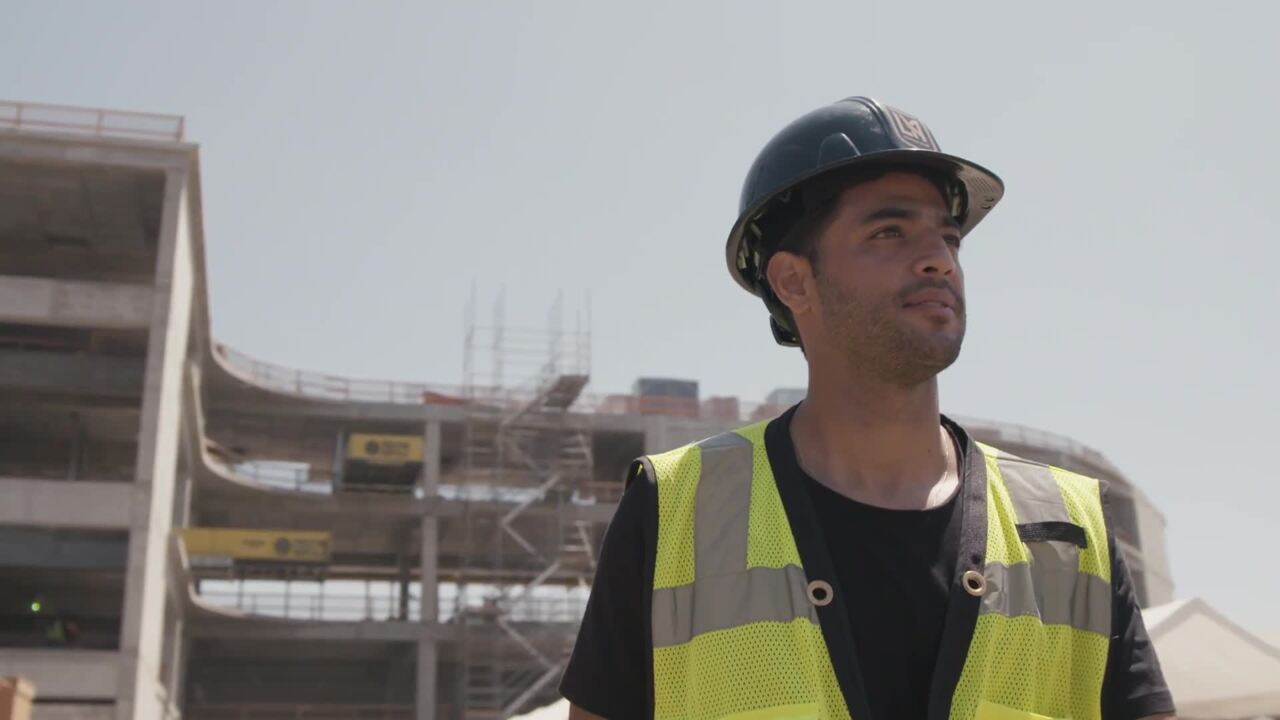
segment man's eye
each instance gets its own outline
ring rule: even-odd
[[[949,235],[945,237],[945,241],[950,245],[958,249],[961,247],[962,238],[958,235]]]
[[[875,232],[872,236],[873,238],[890,237],[902,237],[903,234],[900,228],[896,226],[892,226],[883,228]]]

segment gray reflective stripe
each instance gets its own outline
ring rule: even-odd
[[[753,450],[751,441],[735,433],[724,433],[699,443],[701,455],[701,472],[696,492],[694,536],[695,550],[694,566],[695,578],[741,572],[747,565]]]
[[[1033,564],[1019,563],[1009,566],[989,562],[984,569],[987,586],[982,602],[982,613],[995,613],[1010,617],[1029,615],[1039,618],[1042,623],[1050,625],[1068,625],[1078,630],[1111,636],[1111,584],[1094,575],[1077,572],[1075,562],[1062,557],[1055,559],[1044,555],[1069,549],[1078,552],[1075,546],[1055,542],[1031,543],[1033,547]]]
[[[799,566],[789,565],[781,569],[759,567],[731,574],[696,579],[693,583],[674,587],[654,589],[652,595],[652,634],[654,648],[665,647],[687,643],[696,635],[758,622],[788,622],[798,618],[807,618],[816,625],[818,621],[817,611],[807,598],[805,573]]]
[[[689,642],[696,635],[758,622],[788,622],[800,617],[818,623],[817,609],[809,602],[804,571],[795,564],[780,568],[747,568],[747,560],[754,447],[751,441],[735,433],[725,433],[699,443],[701,466],[694,512],[695,582],[679,586],[652,590],[652,634],[654,647],[666,647]]]
[[[1038,617],[1044,624],[1067,625],[1079,630],[1110,636],[1111,629],[1111,584],[1097,576],[1079,572],[1079,548],[1074,543],[1050,540],[1026,542],[1030,562],[1005,565],[988,561],[983,571],[988,585],[982,601],[982,613],[996,613],[1010,617],[1025,616]],[[1074,524],[1057,481],[1049,467],[1024,460],[1000,451],[995,451],[996,465],[1019,523],[1063,522]]]
[[[997,465],[1014,508],[1018,523],[1056,522],[1072,522],[1056,480],[1048,467],[1031,463],[1002,453],[997,456]]]

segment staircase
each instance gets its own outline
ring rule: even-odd
[[[537,575],[519,587],[506,586],[492,603],[462,611],[465,709],[466,720],[493,720],[512,716],[550,689],[562,674],[567,653],[560,639],[553,642],[536,630],[540,623],[539,613],[563,611],[535,606],[537,589],[548,584],[588,580],[596,567],[589,524],[578,521],[565,505],[594,477],[590,430],[569,425],[567,411],[578,399],[589,378],[585,375],[552,375],[523,396],[528,399],[503,413],[476,409],[467,415],[464,444],[466,483],[519,490],[519,499],[498,518],[495,537],[469,537],[477,552],[493,552],[491,567],[507,569],[541,567]],[[531,508],[542,508],[538,516],[527,514]],[[556,510],[549,517],[545,508]]]
[[[502,687],[499,669],[491,662],[485,663],[468,663],[466,667],[465,692],[465,720],[503,720]]]

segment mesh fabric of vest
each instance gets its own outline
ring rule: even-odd
[[[655,718],[762,720],[769,718],[849,718],[849,712],[836,678],[821,628],[808,619],[798,618],[785,622],[755,622],[693,635],[688,642],[654,649]],[[1101,688],[1110,637],[1063,624],[1045,624],[1037,614],[1004,615],[985,611],[979,615],[960,678],[952,698],[950,719],[976,719],[979,707],[998,710],[1004,717],[1100,719]],[[659,514],[654,590],[688,585],[696,581],[694,524],[698,485],[702,472],[700,447],[696,443],[648,458],[657,483]],[[739,572],[751,568],[803,567],[766,453],[763,422],[734,432],[751,442],[753,459],[747,557],[741,569],[702,569],[706,572]],[[1084,529],[1088,546],[1079,551],[1078,571],[1109,583],[1111,570],[1098,481],[1056,468],[1049,468],[1071,522]],[[1031,556],[1018,534],[1016,512],[998,465],[999,451],[980,444],[986,465],[987,523],[986,562],[1014,566],[1030,564]]]
[[[1050,718],[1101,719],[1101,694],[1110,637],[1060,624],[1045,624],[1033,614],[1011,617],[987,612],[978,617],[960,680],[953,695],[950,718],[956,720],[974,718],[979,705],[985,702]],[[1110,561],[1098,480],[1050,467],[1072,522],[1085,530],[1088,547],[1080,551],[1078,570],[1110,583]],[[988,492],[986,562],[1013,565],[1030,562],[1030,557],[1016,530],[1017,519],[997,461],[1000,451],[980,444],[985,456]]]
[[[785,622],[757,622],[696,635],[687,643],[654,649],[655,718],[754,720],[758,718],[832,719],[849,717],[820,627],[804,617]],[[694,444],[649,458],[656,476],[659,502],[659,524],[654,589],[691,583],[695,580],[693,527],[697,485],[701,474],[700,449]],[[753,444],[748,550],[743,568],[801,566],[793,535],[774,481],[763,439],[765,422],[735,431]]]

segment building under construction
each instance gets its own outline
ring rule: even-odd
[[[450,386],[355,380],[278,367],[221,345],[210,334],[198,148],[184,140],[182,118],[0,102],[0,675],[22,675],[36,686],[35,718],[240,718],[504,718],[552,699],[583,610],[598,548],[632,459],[778,413],[798,397],[785,389],[750,407],[733,398],[701,398],[693,382],[639,379],[631,395],[590,396],[588,331],[554,308],[548,327],[526,331],[468,317],[463,382]],[[966,424],[982,441],[1112,482],[1118,542],[1130,560],[1144,605],[1172,598],[1161,514],[1102,455],[1065,438],[1015,426],[970,419]]]

